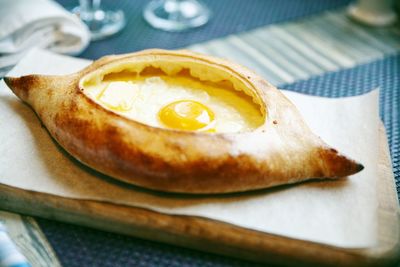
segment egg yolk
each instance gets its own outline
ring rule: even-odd
[[[197,131],[199,130],[202,131],[212,132],[216,130],[209,128],[214,120],[214,114],[209,108],[202,104],[196,101],[190,100],[179,100],[171,103],[161,108],[158,114],[160,121],[166,126],[170,128],[182,130]]]

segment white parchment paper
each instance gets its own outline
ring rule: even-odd
[[[254,192],[219,196],[188,196],[157,193],[121,183],[97,173],[78,163],[57,146],[40,123],[32,110],[16,98],[1,80],[0,88],[0,183],[10,186],[69,198],[95,200],[146,208],[169,214],[178,214],[205,217],[260,231],[349,248],[373,246],[377,240],[377,199],[375,187],[377,175],[378,141],[378,102],[379,92],[375,90],[362,96],[334,99],[309,96],[288,92],[284,92],[296,105],[313,131],[338,150],[363,163],[365,169],[360,173],[347,178],[334,181],[311,182]],[[52,54],[41,50],[32,50],[13,70],[8,76],[16,76],[35,73],[48,74],[62,74],[77,71],[91,62]]]

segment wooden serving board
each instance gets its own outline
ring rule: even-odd
[[[352,266],[392,266],[400,259],[400,213],[388,149],[386,135],[382,126],[380,132],[380,148],[378,198],[378,243],[373,247],[365,249],[350,249],[332,246],[311,242],[250,230],[226,223],[198,217],[164,214],[144,209],[93,201],[70,199],[47,194],[24,190],[0,184],[0,208],[12,211],[96,228],[109,231],[126,234],[143,238],[230,256],[243,258],[253,261],[274,263],[289,266]]]

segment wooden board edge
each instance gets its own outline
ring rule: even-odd
[[[196,217],[168,215],[144,209],[86,200],[77,200],[55,197],[50,195],[22,190],[1,185],[0,189],[2,193],[0,201],[2,208],[13,210],[42,217],[96,228],[176,245],[253,261],[271,263],[289,266],[334,266],[390,266],[393,260],[389,257],[384,259],[374,256],[381,256],[376,253],[372,254],[373,258],[365,256],[368,251],[356,249],[346,249],[264,233],[239,227],[222,222]],[[63,207],[63,212],[56,212],[61,200]],[[28,209],[34,205],[35,213]],[[14,201],[17,195],[20,202]]]

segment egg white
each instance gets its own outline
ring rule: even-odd
[[[85,93],[99,104],[113,111],[126,117],[154,127],[166,128],[159,119],[158,114],[161,108],[173,102],[181,100],[193,100],[201,103],[213,111],[215,118],[213,126],[217,132],[235,132],[248,131],[258,127],[263,121],[263,117],[258,106],[242,93],[232,90],[220,88],[212,84],[206,84],[189,78],[181,77],[156,76],[145,78],[140,80],[120,81],[104,81],[99,84],[87,86]],[[123,110],[115,109],[116,106],[123,107]]]

